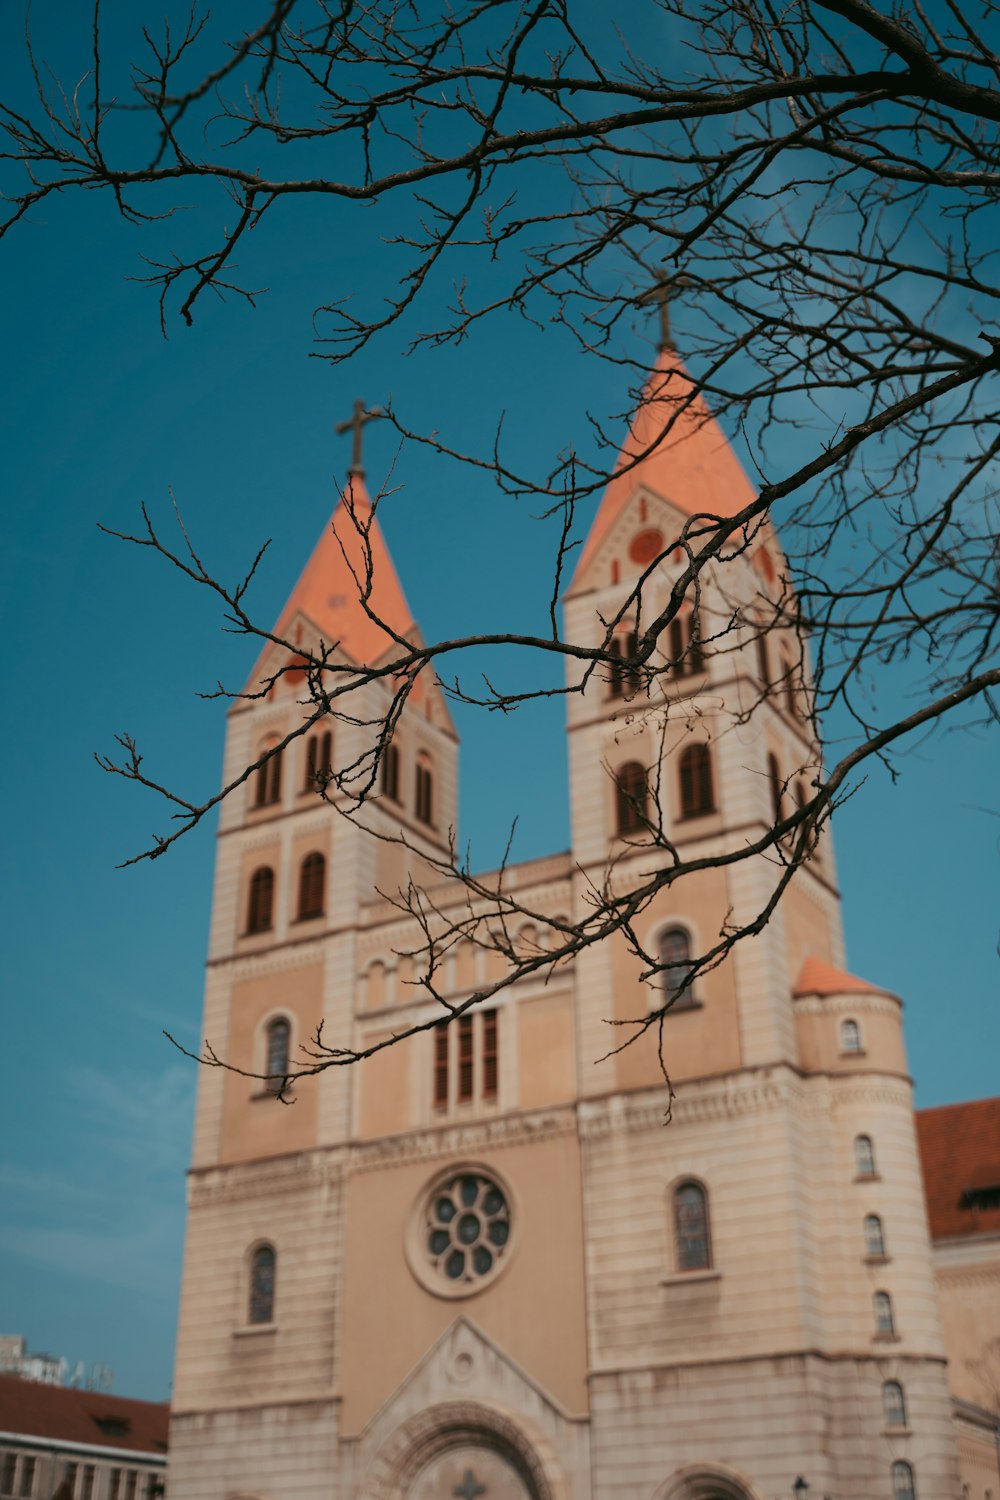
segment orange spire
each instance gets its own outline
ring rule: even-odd
[[[286,638],[296,613],[306,617],[326,644],[338,643],[341,650],[358,666],[375,664],[395,643],[391,632],[404,637],[416,627],[360,473],[351,475],[328,524],[321,535],[282,612],[274,633]],[[384,629],[369,616],[360,600],[367,581],[368,561],[360,530],[366,531],[371,558],[371,588],[367,601],[369,609],[389,628]]]
[[[700,394],[692,394],[694,385],[677,353],[669,345],[661,348],[631,427],[585,543],[573,578],[576,583],[640,485],[688,515],[704,514],[731,518],[756,498],[756,494],[726,438]]]

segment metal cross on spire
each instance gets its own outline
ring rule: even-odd
[[[688,276],[681,274],[671,277],[664,271],[658,271],[655,285],[639,295],[636,299],[637,305],[657,304],[659,310],[660,328],[659,350],[663,351],[675,349],[671,331],[669,311],[670,299],[673,291],[694,284]]]
[[[351,418],[336,425],[335,432],[340,435],[348,431],[353,431],[352,459],[348,474],[362,479],[365,473],[362,463],[362,437],[364,425],[370,421],[380,418],[384,415],[378,407],[367,411],[363,400],[359,399],[353,403],[353,414]]]

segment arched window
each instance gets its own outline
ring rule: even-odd
[[[768,779],[770,784],[773,816],[775,823],[780,822],[784,815],[783,804],[783,780],[777,759],[773,753],[769,752],[767,756],[767,767]]]
[[[681,677],[699,674],[704,668],[704,653],[701,641],[700,620],[696,609],[692,609],[685,614],[677,616],[670,622],[668,640],[672,668],[675,675]]]
[[[306,749],[306,770],[303,791],[322,791],[329,782],[332,772],[332,733],[328,730],[313,735],[308,739]]]
[[[876,1291],[873,1297],[873,1305],[876,1334],[885,1337],[891,1337],[895,1335],[895,1327],[892,1303],[889,1293],[882,1291]]]
[[[857,1020],[849,1018],[842,1020],[840,1027],[840,1047],[842,1055],[862,1052],[860,1029]]]
[[[298,919],[303,920],[320,916],[324,913],[325,899],[325,882],[326,860],[322,853],[314,851],[305,856],[300,867],[298,901]]]
[[[268,1086],[277,1093],[283,1088],[288,1075],[291,1032],[290,1022],[285,1017],[277,1017],[268,1024],[266,1032],[266,1047],[265,1070],[268,1080]]]
[[[680,814],[682,818],[692,818],[715,811],[713,781],[710,751],[705,744],[691,744],[682,751],[679,758]]]
[[[633,662],[638,650],[638,635],[634,630],[613,637],[607,649],[612,660],[608,681],[610,697],[615,699],[630,698],[640,691],[642,684],[642,673]]]
[[[873,1143],[870,1136],[862,1134],[855,1137],[854,1148],[856,1169],[858,1177],[872,1177],[877,1176]]]
[[[255,773],[254,804],[257,808],[274,804],[280,800],[281,790],[281,769],[282,751],[275,751],[264,762]],[[260,755],[264,755],[269,747],[265,746],[260,750]]]
[[[624,835],[637,832],[648,827],[647,812],[648,790],[646,769],[637,762],[627,762],[618,769],[615,779],[617,833]]]
[[[433,774],[429,757],[422,753],[418,758],[416,768],[415,793],[415,815],[418,820],[429,826],[433,824]]]
[[[893,1500],[914,1500],[916,1495],[913,1472],[909,1463],[898,1459],[892,1465],[891,1473],[893,1492]]]
[[[707,1192],[698,1182],[688,1181],[676,1187],[673,1198],[676,1270],[680,1272],[711,1269],[711,1260]]]
[[[867,1256],[883,1257],[885,1253],[885,1243],[882,1222],[879,1216],[874,1214],[868,1214],[864,1220],[864,1231],[866,1251]]]
[[[381,762],[381,789],[383,794],[395,802],[399,803],[399,766],[400,762],[399,751],[395,744],[390,743],[383,748]]]
[[[786,707],[788,714],[793,717],[798,717],[798,708],[793,667],[787,655],[782,652],[782,672],[784,687]]]
[[[274,882],[274,872],[270,867],[264,866],[255,870],[250,878],[247,920],[247,933],[257,933],[270,930],[272,923],[272,913]]]
[[[672,1009],[691,1007],[696,1003],[687,977],[690,968],[691,946],[689,933],[683,927],[673,926],[662,932],[659,941],[659,958],[664,967],[662,974],[663,991],[666,998],[673,998]]]
[[[907,1426],[905,1399],[902,1385],[895,1380],[885,1381],[882,1388],[884,1419],[887,1427],[903,1427]]]
[[[248,1309],[248,1323],[253,1324],[265,1324],[273,1322],[276,1273],[276,1254],[272,1245],[264,1243],[256,1246],[251,1255]]]

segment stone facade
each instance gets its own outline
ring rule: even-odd
[[[500,1500],[774,1500],[800,1476],[830,1500],[896,1500],[909,1473],[919,1500],[956,1500],[960,1477],[897,998],[846,973],[833,852],[827,837],[761,935],[703,978],[663,1025],[675,1091],[671,1124],[653,1036],[614,1054],[607,1024],[647,1015],[652,998],[633,953],[614,938],[497,994],[466,1030],[427,1031],[350,1069],[329,1068],[279,1103],[261,1082],[274,1021],[288,1023],[293,1054],[322,1021],[326,1044],[366,1048],[440,1012],[413,982],[417,931],[382,894],[413,880],[444,910],[463,895],[441,884],[431,865],[457,815],[457,741],[442,692],[431,683],[412,699],[398,726],[399,782],[352,821],[317,800],[303,741],[284,751],[281,789],[260,797],[251,781],[223,804],[203,1032],[234,1071],[201,1071],[171,1435],[170,1500],[419,1500],[451,1495]],[[524,904],[550,919],[581,914],[613,855],[624,879],[650,857],[616,836],[614,770],[628,760],[655,769],[670,837],[688,853],[711,854],[758,837],[771,825],[775,763],[789,792],[817,764],[802,668],[791,686],[793,642],[771,633],[769,668],[751,634],[678,679],[654,702],[615,697],[601,681],[567,700],[572,851],[509,872]],[[642,533],[672,534],[695,512],[735,514],[750,492],[745,478],[720,498],[717,477],[737,469],[717,426],[693,420],[666,452],[610,486],[564,605],[567,637],[591,642],[619,606]],[[679,926],[701,952],[728,919],[757,911],[776,882],[776,864],[765,857],[702,873],[654,899],[637,920],[640,938],[652,948]],[[323,538],[281,620],[286,640],[352,639],[339,550]],[[763,534],[754,553],[703,579],[702,628],[754,609],[781,559],[776,538]],[[284,678],[268,697],[231,712],[225,766],[227,780],[300,721],[297,686]],[[453,999],[500,975],[498,956],[468,942],[451,949],[440,981]],[[685,817],[676,771],[683,748],[697,741],[711,756],[712,803]],[[301,913],[304,860],[325,857],[322,910]],[[365,751],[363,724],[337,721],[332,732],[338,766]],[[247,921],[260,869],[274,872],[267,923]],[[655,614],[681,563],[662,564],[644,598]],[[383,606],[402,631],[412,624],[393,572]],[[433,815],[417,816],[417,764],[433,774]],[[905,1391],[905,1421],[886,1419],[886,1382]],[[355,722],[385,707],[374,685]],[[514,935],[526,946],[547,941],[538,929]],[[685,378],[668,353],[657,374]]]

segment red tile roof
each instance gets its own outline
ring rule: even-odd
[[[159,1456],[166,1454],[170,1405],[136,1400],[94,1391],[48,1385],[8,1375],[0,1375],[0,1430],[27,1436],[60,1441],[68,1445],[84,1445],[140,1451]]]
[[[915,1115],[931,1234],[933,1239],[1000,1232],[1000,1207],[984,1207],[976,1198],[991,1189],[1000,1189],[1000,1098],[994,1098],[918,1111]]]
[[[819,995],[820,996],[845,993],[871,993],[886,994],[891,993],[861,978],[850,974],[812,956],[806,956],[793,991],[793,996]]]

